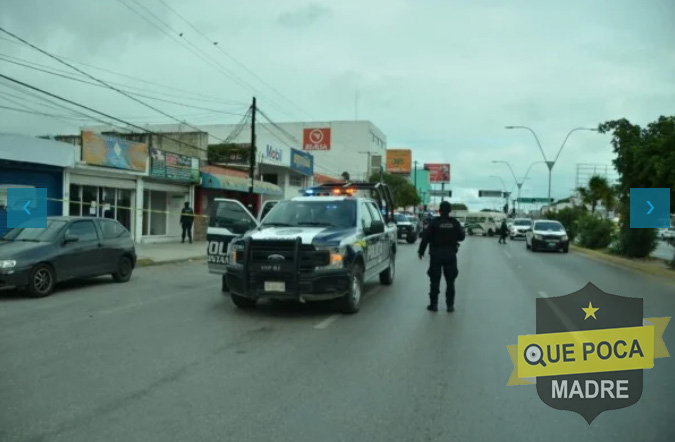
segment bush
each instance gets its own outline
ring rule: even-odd
[[[586,214],[578,222],[578,232],[581,246],[591,249],[602,249],[606,248],[612,243],[613,235],[615,228],[614,223],[610,220],[591,214]]]
[[[545,218],[559,221],[566,229],[570,242],[573,242],[576,238],[578,234],[578,222],[587,212],[584,207],[571,207],[562,209],[556,212],[547,212]]]
[[[657,245],[657,229],[637,228],[630,229],[630,217],[629,204],[625,201],[620,208],[620,216],[622,221],[616,245],[613,249],[614,252],[627,257],[634,258],[644,258],[649,256],[655,249]]]

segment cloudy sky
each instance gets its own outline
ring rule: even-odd
[[[42,48],[65,58],[87,72],[141,95],[143,100],[193,124],[238,123],[255,93],[262,109],[276,121],[347,120],[355,119],[355,95],[358,90],[358,118],[371,120],[387,135],[389,147],[409,147],[420,162],[448,162],[452,164],[452,188],[459,199],[475,203],[475,188],[500,189],[499,175],[510,189],[514,181],[507,167],[490,160],[508,160],[520,177],[532,162],[543,160],[533,136],[524,130],[504,130],[505,125],[526,125],[535,130],[549,159],[554,157],[567,133],[575,127],[596,127],[601,122],[624,117],[641,125],[675,111],[675,4],[672,0],[525,1],[393,0],[252,0],[247,2],[224,0],[2,0],[0,26]],[[174,122],[114,92],[82,82],[91,81],[0,32],[0,72],[135,123]],[[0,127],[0,131],[33,134],[76,132],[83,121],[67,111],[25,95],[0,78],[0,107]],[[610,165],[612,156],[609,136],[584,131],[572,134],[553,171],[553,197],[567,197],[575,184],[577,163]],[[546,197],[548,175],[544,165],[536,165],[523,187],[523,196]],[[81,80],[76,81],[11,63],[25,64]],[[27,107],[46,116],[16,111]]]

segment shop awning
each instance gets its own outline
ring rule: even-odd
[[[233,191],[248,192],[250,184],[250,180],[247,178],[205,172],[201,172],[202,182],[201,186],[204,188],[229,190]],[[254,184],[253,192],[257,194],[276,195],[282,195],[283,191],[280,187],[274,184],[256,180]]]
[[[75,152],[76,148],[72,145],[65,143],[28,136],[2,133],[0,136],[0,158],[6,160],[39,164],[61,167],[73,167],[75,164]]]

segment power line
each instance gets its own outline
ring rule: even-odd
[[[151,81],[138,77],[89,64],[78,61],[58,54],[53,54],[62,59],[70,61],[72,63],[76,64],[100,71],[126,78],[156,87],[172,90],[186,94],[204,97],[216,102],[234,105],[248,105],[244,102],[234,101],[222,99],[213,99],[213,97],[204,94],[175,87],[159,83],[156,81]],[[2,40],[18,46],[23,47],[21,43],[12,40],[5,37],[0,36],[0,40]]]
[[[131,123],[119,118],[110,115],[87,106],[68,99],[52,93],[0,73],[0,78],[4,78],[4,79],[27,88],[76,106],[126,125],[140,130],[145,133],[169,140],[196,150],[205,151],[207,150],[167,136],[162,134],[151,131],[141,126]],[[199,132],[203,132],[200,129]]]
[[[44,69],[37,67],[31,66],[28,64],[6,59],[0,53],[0,61],[3,61],[28,68],[34,70],[42,72],[59,77],[78,82],[102,88],[108,88],[98,83],[97,83],[81,79],[74,76],[51,71],[48,69]],[[193,105],[151,96],[137,92],[127,91],[129,94],[133,94],[137,96],[166,103],[172,104],[183,107],[209,111],[226,115],[234,115],[239,116],[244,114],[216,109]]]
[[[49,57],[59,62],[84,75],[97,82],[102,84],[134,101],[172,119],[179,123],[184,124],[198,131],[199,129],[186,123],[155,107],[146,103],[119,89],[101,80],[96,77],[85,72],[65,61],[34,45],[1,27],[0,30],[5,33]]]
[[[31,69],[59,76],[99,87],[104,87],[99,84],[80,79],[81,75],[69,75],[69,71],[67,71],[42,64],[0,53],[0,60]],[[184,99],[203,102],[223,104],[222,100],[210,98],[198,98],[158,91],[150,91],[152,92],[174,98]],[[147,87],[139,87],[117,82],[109,81],[109,83],[123,88],[143,91],[148,92]],[[245,103],[238,103],[233,106],[241,106]]]
[[[280,97],[300,111],[311,118],[313,118],[310,114],[301,108],[272,85],[267,82],[259,76],[253,71],[249,69],[242,63],[220,46],[218,42],[215,42],[207,36],[199,29],[163,0],[157,0],[162,4],[190,27],[218,50],[243,69],[249,74],[257,79],[273,91]]]
[[[146,7],[136,0],[132,0],[136,5],[144,10],[158,22],[162,24],[163,27],[154,22],[137,10],[133,8],[123,0],[116,0],[144,20],[187,50],[214,68],[220,73],[240,86],[251,91],[255,94],[262,95],[253,87],[238,77],[232,72],[213,59],[193,43],[183,37],[183,33],[180,33],[174,29],[167,23]],[[271,100],[268,100],[272,106],[284,113],[287,113]],[[187,43],[190,47],[183,44],[183,42]]]

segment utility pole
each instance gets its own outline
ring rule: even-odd
[[[414,185],[416,192],[417,193],[418,193],[417,182],[417,167],[418,161],[416,160],[412,163],[414,163],[414,172],[413,170],[414,176]],[[415,204],[414,207],[413,213],[416,214],[417,212],[417,204]]]
[[[256,136],[255,132],[256,110],[256,99],[254,96],[253,98],[251,110],[251,135],[250,158],[249,173],[250,177],[249,196],[249,203],[251,210],[253,203],[253,194],[255,178],[256,150]]]

